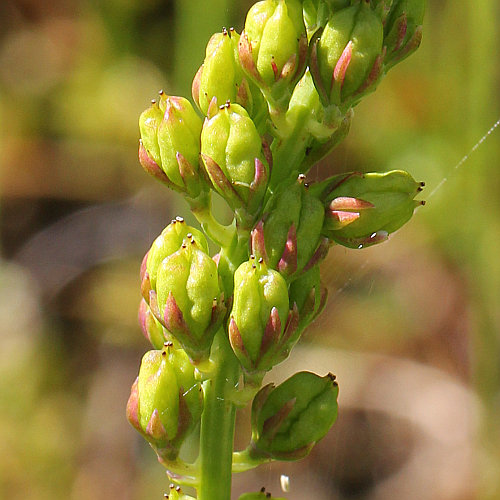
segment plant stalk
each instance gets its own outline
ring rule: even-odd
[[[240,376],[240,370],[238,362],[230,347],[226,332],[221,329],[216,335],[212,349],[212,360],[217,367],[214,377],[204,383],[204,409],[201,424],[200,451],[200,482],[198,490],[198,500],[231,500],[231,482],[234,429],[236,409],[229,395],[237,384]]]

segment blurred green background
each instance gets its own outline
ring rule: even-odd
[[[250,0],[1,0],[0,9],[0,498],[31,500],[155,499],[168,489],[168,479],[149,448],[126,422],[124,407],[142,355],[149,348],[136,323],[140,260],[156,235],[175,215],[187,216],[187,205],[146,176],[137,160],[138,116],[160,88],[171,94],[190,95],[190,81],[201,61],[209,35],[230,24],[240,31]],[[375,93],[358,105],[351,134],[333,156],[310,173],[313,180],[329,171],[408,169],[417,180],[426,180],[427,205],[386,244],[358,252],[334,248],[322,268],[331,296],[324,314],[305,335],[293,357],[276,370],[278,379],[299,368],[336,372],[341,387],[341,413],[335,427],[303,463],[267,466],[235,478],[235,494],[264,486],[280,497],[280,475],[290,478],[289,499],[466,500],[500,498],[500,180],[500,129],[495,131],[463,163],[459,163],[500,116],[500,5],[498,0],[429,0],[421,50],[391,71]],[[242,447],[248,434],[248,413],[240,417],[236,442]]]

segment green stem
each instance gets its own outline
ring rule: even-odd
[[[198,495],[198,500],[230,500],[231,492],[232,459],[235,416],[236,409],[228,395],[237,384],[240,374],[239,364],[230,347],[225,330],[220,330],[216,335],[212,349],[212,358],[217,367],[214,377],[204,383],[204,408],[201,425],[200,450],[199,462],[201,474]]]
[[[234,226],[225,226],[221,224],[213,217],[212,212],[209,206],[203,206],[201,207],[190,208],[193,214],[201,225],[206,234],[217,244],[221,247],[224,248],[228,247],[231,243],[235,232]]]
[[[271,459],[259,459],[253,458],[250,454],[250,447],[247,449],[233,453],[233,464],[232,469],[234,473],[244,472],[253,469],[266,462],[271,462]]]

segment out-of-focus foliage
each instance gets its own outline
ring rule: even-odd
[[[129,388],[146,345],[136,322],[140,258],[169,220],[187,209],[144,174],[137,160],[138,116],[159,89],[190,96],[190,81],[201,62],[209,35],[226,25],[240,30],[251,1],[206,0],[73,0],[3,0],[0,4],[0,246],[0,498],[30,500],[61,499],[158,498],[169,488],[164,473],[128,426],[124,414]],[[500,130],[496,130],[463,164],[456,165],[500,116],[500,7],[497,0],[429,0],[421,49],[385,78],[376,93],[358,106],[349,138],[323,165],[331,173],[355,170],[370,171],[404,168],[426,183],[427,206],[419,210],[410,225],[392,236],[388,243],[355,254],[333,249],[323,267],[330,293],[328,309],[301,342],[311,370],[321,363],[314,347],[328,354],[328,368],[339,376],[340,416],[336,427],[303,464],[268,468],[235,478],[235,493],[266,487],[280,497],[279,474],[290,475],[289,499],[314,498],[495,499],[499,497],[500,437],[499,432],[500,261],[497,256],[500,236]]]

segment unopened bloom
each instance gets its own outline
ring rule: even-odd
[[[265,207],[262,221],[257,224],[252,233],[252,251],[258,257],[263,257],[268,266],[288,277],[302,270],[313,257],[319,244],[324,216],[323,203],[308,191],[302,175],[294,184],[280,191],[272,198],[270,203]]]
[[[286,281],[278,272],[268,268],[262,260],[252,256],[249,261],[245,262],[239,266],[234,275],[234,296],[229,325],[229,338],[234,352],[247,372],[264,372],[287,357],[289,347],[288,343],[297,326],[297,311],[289,311],[289,301]]]
[[[295,0],[263,0],[253,5],[247,15],[244,31],[242,33],[239,45],[239,52],[241,64],[246,73],[265,91],[276,101],[289,99],[292,87],[300,78],[305,68],[307,56],[307,38],[303,18],[301,1]]]
[[[141,134],[139,157],[144,168],[150,173],[173,189],[184,193],[193,198],[199,196],[206,188],[198,173],[200,146],[200,137],[202,121],[188,100],[182,97],[170,96],[161,93],[158,101],[154,100],[150,107],[142,113],[139,122]]]
[[[201,135],[201,154],[204,166],[214,188],[228,203],[235,210],[242,209],[251,216],[258,211],[266,188],[269,172],[268,162],[265,158],[261,138],[253,122],[244,108],[236,104],[228,103],[219,108],[215,114],[208,117],[205,121]]]
[[[411,218],[416,207],[425,203],[422,201],[414,200],[415,196],[422,191],[423,183],[416,182],[407,172],[397,170],[384,173],[350,174],[337,176],[318,186],[323,190],[326,208],[325,222],[323,230],[324,234],[339,244],[352,248],[362,248],[386,240],[389,234],[397,230]]]
[[[201,384],[195,380],[194,369],[184,351],[165,345],[163,350],[155,350],[147,352],[144,356],[141,365],[138,378],[133,385],[127,408],[127,415],[130,422],[153,446],[161,459],[172,460],[176,458],[185,439],[194,429],[199,421],[202,409]]]
[[[323,438],[335,421],[337,416],[337,406],[338,386],[332,373],[322,377],[309,372],[298,372],[277,387],[272,384],[263,387],[254,399],[252,406],[252,439],[250,449],[250,454],[259,457],[267,457],[279,460],[296,460],[302,458],[308,454],[316,442]]]
[[[366,2],[364,1],[337,11],[332,15],[321,33],[312,38],[310,69],[320,96],[324,104],[333,104],[347,108],[355,104],[364,94],[374,89],[383,72],[383,67],[382,63],[384,56],[383,44],[384,32],[382,21]]]

